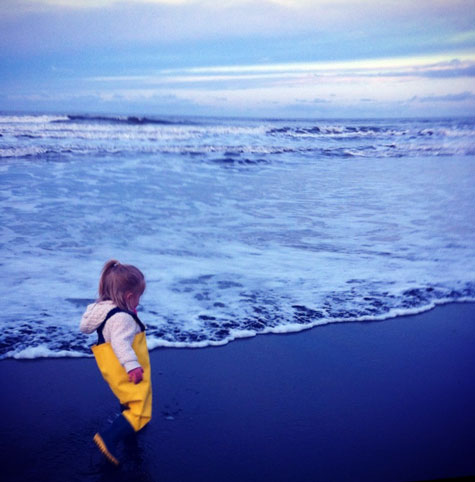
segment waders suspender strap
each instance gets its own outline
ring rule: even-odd
[[[145,331],[145,327],[136,314],[116,307],[109,311],[105,319],[97,329],[98,339],[97,346],[106,342],[103,335],[103,330],[107,321],[113,316],[119,312],[123,312],[128,314],[133,317],[136,322],[139,326],[142,332]]]

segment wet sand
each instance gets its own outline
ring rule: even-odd
[[[200,349],[158,349],[151,353],[154,390],[154,416],[151,424],[125,444],[121,452],[122,464],[118,469],[109,466],[92,444],[92,436],[117,409],[117,403],[100,376],[93,359],[53,359],[26,361],[6,360],[0,362],[2,379],[0,449],[2,481],[291,481],[416,481],[475,475],[475,303],[445,305],[420,315],[403,317],[382,322],[333,324],[292,335],[264,335],[231,343],[225,347]]]

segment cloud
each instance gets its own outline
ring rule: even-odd
[[[321,98],[315,98],[311,100],[310,99],[309,103],[318,104],[327,104],[331,102],[330,100]]]
[[[428,69],[424,72],[422,72],[419,74],[427,77],[438,78],[470,77],[475,77],[475,63],[467,62],[468,63],[457,62],[453,62],[446,65],[435,66],[432,68]]]
[[[475,41],[475,30],[469,30],[467,31],[463,31],[455,34],[451,36],[449,40],[451,43],[458,44],[471,43],[472,45]]]
[[[464,102],[471,101],[475,100],[475,95],[471,92],[467,91],[462,93],[454,94],[450,94],[438,96],[431,96],[421,97],[415,96],[410,100],[413,101],[425,103],[440,102]]]
[[[81,10],[85,10],[89,9],[94,10],[106,8],[116,7],[124,3],[146,4],[165,5],[183,5],[197,2],[192,0],[129,0],[127,3],[122,0],[3,0],[4,4],[9,8],[4,13],[8,12],[11,13],[13,9],[12,6],[16,3],[20,9],[16,9],[16,13],[46,11],[54,9]]]
[[[181,85],[188,86],[191,84],[203,85],[204,84],[221,84],[238,85],[243,89],[247,84],[253,86],[274,81],[281,81],[284,79],[292,79],[299,78],[301,74],[297,73],[260,73],[222,74],[204,73],[200,75],[194,74],[192,69],[187,71],[181,69],[177,71],[177,75],[173,75],[173,71],[169,70],[154,75],[116,76],[104,76],[90,77],[86,79],[88,82],[110,84],[116,84],[121,83],[128,84],[133,83],[137,85],[162,86],[171,85],[176,87]]]
[[[102,45],[108,48],[128,44],[167,45],[171,42],[185,41],[250,38],[263,39],[301,38],[311,42],[314,52],[337,51],[350,55],[355,51],[386,50],[396,45],[414,51],[416,46],[423,47],[445,44],[450,47],[475,43],[472,33],[475,20],[475,9],[467,8],[467,0],[406,0],[377,2],[372,0],[261,0],[257,2],[249,0],[59,0],[2,0],[0,19],[1,41],[13,50],[26,49],[33,52]]]
[[[464,51],[457,53],[449,53],[409,56],[378,57],[352,60],[281,63],[250,65],[228,65],[208,67],[197,67],[188,69],[189,72],[198,73],[236,73],[259,72],[341,72],[345,71],[354,74],[359,72],[390,73],[398,74],[398,73],[424,74],[428,71],[458,69],[475,66],[475,51]]]
[[[138,85],[173,85],[177,87],[181,85],[204,84],[227,85],[244,87],[248,85],[274,85],[305,83],[315,83],[327,80],[388,77],[437,78],[472,77],[475,73],[475,53],[467,52],[460,52],[456,60],[447,55],[436,55],[424,56],[325,62],[304,62],[233,65],[163,69],[155,73],[145,75],[127,76],[96,76],[87,78],[87,82],[112,83],[134,83]]]

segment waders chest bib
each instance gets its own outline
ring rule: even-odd
[[[151,420],[152,404],[151,373],[149,355],[145,335],[145,328],[136,315],[117,308],[115,308],[108,313],[106,318],[97,331],[99,337],[98,344],[92,346],[92,350],[99,368],[103,377],[109,385],[114,394],[125,408],[123,415],[137,432]],[[128,375],[125,369],[121,364],[114,352],[110,343],[105,341],[102,332],[106,322],[110,318],[118,312],[125,312],[131,315],[139,325],[142,331],[135,336],[132,346],[137,356],[138,361],[144,371],[143,376],[143,380],[137,384],[129,381]]]

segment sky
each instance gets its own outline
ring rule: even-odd
[[[160,115],[201,115],[224,116],[335,118],[475,116],[475,0],[93,0],[2,0],[0,11],[0,110],[22,112],[93,113]]]

